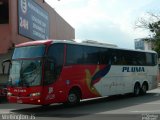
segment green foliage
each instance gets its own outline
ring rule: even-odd
[[[152,23],[151,23],[149,27],[151,32],[153,33],[153,39],[152,37],[154,45],[154,49],[158,54],[160,57],[160,21]]]
[[[147,38],[144,40],[149,41],[151,41],[154,47],[154,49],[158,54],[160,58],[160,14],[158,14],[148,13],[149,17],[150,16],[147,20],[146,18],[141,18],[138,20],[138,24],[136,24],[136,28],[140,28],[147,29],[150,31],[151,35],[148,36],[152,36],[151,38]]]
[[[158,54],[159,58],[160,56],[160,38],[156,38],[154,44],[154,49]]]

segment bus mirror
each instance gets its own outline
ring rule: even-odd
[[[5,60],[4,60],[1,65],[2,65],[2,74],[6,74],[4,73],[9,74],[10,66],[11,68],[11,60],[9,59]],[[8,68],[7,70],[5,69]]]

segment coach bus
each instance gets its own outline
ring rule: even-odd
[[[158,69],[157,60],[157,53],[153,51],[146,51],[123,49],[113,46],[108,46],[104,44],[95,44],[83,42],[79,43],[73,41],[61,40],[47,40],[43,41],[35,41],[23,43],[16,46],[12,58],[10,68],[8,87],[8,91],[7,95],[9,102],[16,103],[27,104],[48,105],[54,103],[65,103],[73,105],[79,103],[81,99],[86,99],[99,97],[103,97],[120,94],[132,93],[136,96],[145,94],[148,90],[155,89],[157,86]]]

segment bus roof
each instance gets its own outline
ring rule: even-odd
[[[143,52],[147,52],[156,53],[155,51],[149,50],[140,50],[130,49],[124,48],[120,48],[113,44],[100,43],[99,45],[98,41],[96,45],[96,43],[82,42],[84,41],[80,42],[77,42],[73,40],[57,40],[53,39],[55,40],[39,40],[28,42],[22,43],[15,46],[18,47],[30,46],[33,45],[31,46],[38,45],[48,45],[56,43],[62,43],[73,44],[77,45],[92,46],[97,47],[110,48],[124,50],[132,51]]]
[[[52,40],[38,40],[34,41],[26,42],[16,45],[16,47],[21,47],[30,46],[33,45],[31,46],[38,45],[49,45],[54,41]]]
[[[91,46],[98,47],[109,48],[122,50],[135,51],[140,52],[144,52],[157,53],[155,51],[151,50],[142,50],[130,49],[117,47],[116,45],[112,44],[105,44],[107,43],[102,44],[98,44],[92,43],[94,44],[86,42],[81,41],[83,42],[78,42],[71,40],[53,40],[52,44],[55,43],[62,43],[73,44],[78,45]]]

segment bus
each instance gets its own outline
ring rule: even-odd
[[[79,43],[79,42],[63,40],[43,40],[41,41],[35,41],[23,43],[16,46],[12,57],[7,90],[8,90],[7,97],[9,102],[14,103],[27,104],[44,105],[48,105],[54,103],[66,103],[72,105],[74,105],[80,102],[80,100],[92,98],[105,97],[113,95],[121,94],[132,93],[136,96],[143,95],[149,90],[157,88],[158,67],[157,60],[157,53],[153,51],[129,50],[103,44],[96,44],[84,42]]]

